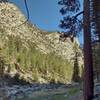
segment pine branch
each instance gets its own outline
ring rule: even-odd
[[[80,15],[84,13],[84,11],[82,11],[80,12],[73,17],[76,18]]]

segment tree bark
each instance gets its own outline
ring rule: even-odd
[[[92,54],[91,39],[91,34],[90,19],[90,1],[88,0],[84,0],[84,13],[83,17],[84,23],[84,100],[92,100],[93,98],[94,90],[93,92],[94,87],[93,76],[93,63]]]

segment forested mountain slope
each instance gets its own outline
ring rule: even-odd
[[[8,3],[0,3],[0,62],[2,71],[0,73],[4,72],[6,73],[10,73],[13,77],[16,73],[20,74],[20,77],[23,78],[23,76],[26,80],[30,81],[30,77],[31,78],[31,82],[35,81],[40,82],[52,82],[50,81],[66,83],[71,82],[73,73],[73,69],[75,53],[75,44],[77,47],[77,52],[79,52],[80,56],[78,57],[79,69],[81,69],[81,67],[83,63],[82,56],[82,52],[79,46],[79,43],[77,39],[75,38],[73,43],[71,42],[69,38],[65,41],[67,42],[63,42],[59,40],[59,33],[57,32],[48,32],[41,30],[35,25],[33,25],[29,22],[24,23],[26,20],[25,16],[22,13],[14,4]],[[80,73],[79,74],[82,72],[80,70]]]

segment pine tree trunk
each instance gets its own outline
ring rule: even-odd
[[[92,59],[93,61],[92,56],[91,39],[91,32],[90,28],[91,30],[90,23],[90,1],[88,0],[84,0],[84,17],[83,15],[84,23],[84,100],[92,100],[93,98],[94,91],[93,90],[94,85],[93,78],[93,62]]]

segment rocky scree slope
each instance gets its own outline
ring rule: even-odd
[[[25,16],[22,13],[14,4],[10,3],[2,3],[4,2],[0,3],[0,55],[4,57],[4,59],[7,58],[6,60],[6,62],[13,66],[12,62],[13,63],[15,64],[16,62],[19,63],[21,62],[21,59],[18,58],[22,57],[23,60],[27,56],[26,63],[28,60],[27,61],[28,57],[30,59],[31,54],[32,56],[31,50],[35,49],[35,53],[37,49],[38,53],[39,51],[39,55],[37,56],[41,55],[46,59],[47,59],[46,56],[45,57],[43,56],[46,55],[52,54],[52,58],[54,58],[53,55],[55,55],[59,58],[57,59],[64,59],[66,63],[67,60],[68,62],[67,66],[71,61],[72,64],[73,60],[72,59],[74,58],[75,54],[73,47],[76,43],[78,47],[77,51],[80,52],[81,56],[79,58],[78,56],[79,65],[81,66],[83,63],[82,56],[82,52],[79,46],[79,43],[77,39],[75,37],[75,41],[72,43],[69,38],[68,38],[66,42],[59,41],[59,33],[57,32],[48,32],[41,30],[35,25],[34,25],[29,22],[24,23],[26,20]],[[23,54],[25,54],[25,50],[27,52],[29,51],[30,52],[29,56],[26,52],[26,56]],[[28,62],[27,67],[33,65],[29,62]],[[72,71],[68,73],[72,75]],[[8,59],[6,56],[8,55],[9,56]],[[71,67],[71,71],[73,68],[74,67]],[[37,65],[39,64],[35,65],[33,66],[39,66]],[[29,77],[31,77],[33,76],[30,76],[28,73]],[[42,59],[41,56],[40,56],[40,59]],[[48,74],[48,71],[45,72]],[[56,77],[57,80],[57,75],[55,75]],[[23,61],[22,59],[22,63]],[[54,62],[56,62],[55,60]],[[19,66],[21,66],[20,64]],[[61,66],[60,64],[59,66]],[[58,68],[57,70],[59,70]],[[63,73],[62,71],[61,73]],[[22,24],[23,23],[25,24]],[[56,60],[56,57],[55,58]],[[26,70],[26,67],[25,68]],[[14,74],[14,71],[13,72]],[[27,74],[26,75],[27,77]]]

